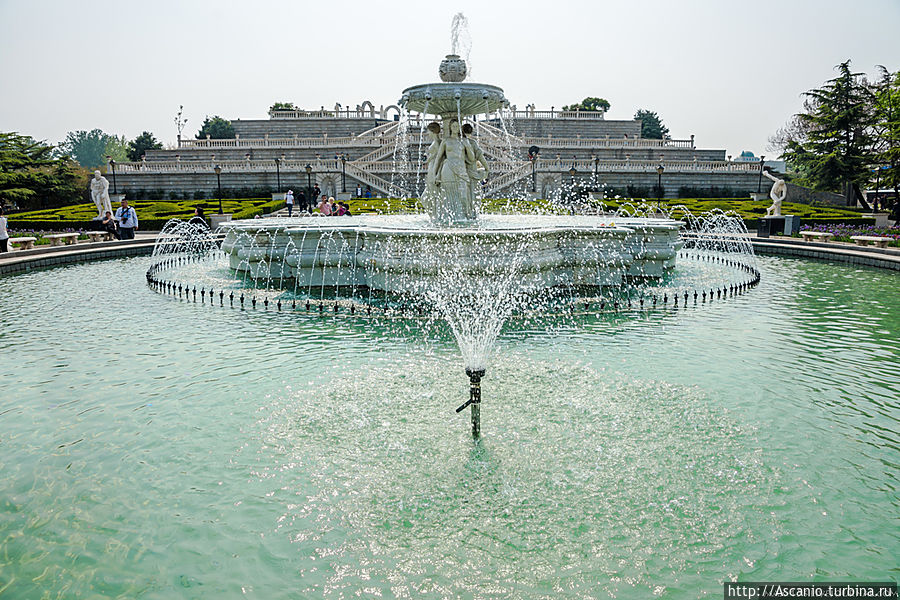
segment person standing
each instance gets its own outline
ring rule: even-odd
[[[0,253],[8,252],[8,244],[9,236],[7,228],[7,219],[3,216],[4,212],[1,204],[0,206]]]
[[[327,196],[323,195],[320,202],[317,207],[320,212],[323,216],[331,216],[331,209],[329,201]]]
[[[361,185],[357,185],[356,188],[356,196],[357,198],[361,198],[362,196],[362,189]]]
[[[311,205],[315,205],[316,201],[321,195],[321,191],[319,185],[316,183],[311,194],[310,203]]]
[[[298,194],[297,199],[298,211],[303,212],[307,212],[309,209],[307,199],[305,193],[301,190]]]
[[[285,195],[285,201],[288,211],[288,215],[289,219],[292,215],[292,213],[294,202],[293,191],[289,189]]]
[[[134,208],[130,207],[127,200],[122,199],[120,208],[117,209],[115,217],[119,224],[120,238],[122,240],[134,239],[135,235],[135,231],[138,227],[138,220]]]

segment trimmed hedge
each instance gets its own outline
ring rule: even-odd
[[[67,206],[63,208],[8,214],[9,228],[15,230],[58,231],[67,229],[80,230],[92,229],[93,219],[96,215],[96,206],[92,203]],[[138,215],[140,229],[150,231],[161,230],[165,223],[174,218],[188,220],[193,216],[195,208],[202,207],[208,216],[218,211],[218,201],[188,200],[176,202],[172,201],[146,201],[138,200],[130,203],[135,209]],[[222,200],[223,212],[232,214],[234,219],[244,219],[271,212],[283,207],[284,201],[273,201],[269,198],[244,198],[235,200]]]

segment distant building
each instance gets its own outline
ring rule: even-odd
[[[430,121],[413,114],[408,122],[397,121],[401,109],[394,105],[377,108],[367,100],[353,109],[337,106],[332,110],[281,110],[269,112],[269,119],[232,121],[236,139],[180,139],[175,150],[149,150],[142,162],[116,163],[117,181],[130,197],[202,194],[213,198],[217,183],[215,167],[220,167],[222,188],[279,191],[305,189],[318,183],[323,193],[336,196],[351,193],[358,185],[382,196],[417,197],[424,184],[424,152],[427,139],[420,129]],[[475,137],[492,165],[491,175],[481,190],[483,197],[510,197],[531,192],[547,198],[573,182],[585,188],[606,188],[616,194],[655,197],[654,185],[661,181],[664,197],[677,198],[680,192],[697,195],[706,190],[729,190],[740,195],[757,190],[759,159],[726,160],[725,150],[696,148],[694,136],[687,139],[642,139],[640,120],[607,120],[603,112],[543,110],[528,105],[524,111],[514,107],[475,121]],[[529,160],[529,149],[536,146],[540,151],[534,160]]]
[[[755,156],[753,152],[745,150],[741,152],[740,156],[734,159],[734,162],[739,163],[754,163],[759,164],[760,158]],[[764,160],[764,166],[772,170],[780,173],[784,173],[786,168],[786,163],[782,160]]]

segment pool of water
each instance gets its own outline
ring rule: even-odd
[[[900,400],[900,276],[894,273],[767,257],[759,259],[763,283],[747,294],[695,308],[556,320],[551,330],[532,321],[505,328],[483,383],[482,443],[472,444],[467,417],[453,412],[469,393],[458,350],[449,332],[421,332],[416,321],[387,323],[195,304],[154,293],[143,283],[148,257],[85,264],[0,279],[0,373],[0,596],[14,598],[351,598],[562,598],[721,598],[722,580],[897,579]]]

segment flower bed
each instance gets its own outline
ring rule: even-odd
[[[801,231],[810,231],[828,233],[832,233],[835,241],[852,242],[851,236],[869,236],[888,237],[894,241],[888,242],[888,246],[900,247],[900,227],[876,227],[873,225],[859,225],[843,223],[836,223],[834,224],[801,225]]]

